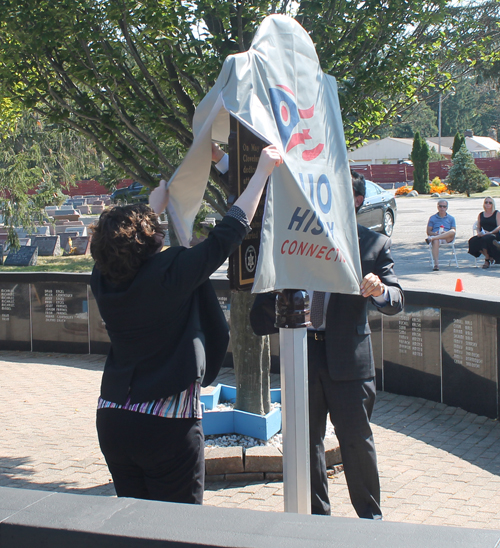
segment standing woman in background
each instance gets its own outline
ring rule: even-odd
[[[483,206],[484,211],[478,215],[476,231],[477,235],[472,237],[469,241],[469,248],[468,253],[478,258],[482,253],[486,260],[481,268],[488,269],[492,263],[500,263],[500,244],[498,240],[500,239],[500,212],[496,210],[494,199],[489,196],[484,199]]]
[[[274,145],[262,150],[257,168],[247,187],[223,219],[210,233],[206,240],[192,248],[174,247],[162,251],[164,235],[156,215],[164,210],[169,200],[165,180],[151,193],[150,202],[156,214],[146,205],[115,207],[105,211],[94,226],[91,250],[95,263],[91,279],[91,287],[109,335],[111,346],[104,368],[97,414],[97,427],[100,446],[112,475],[117,496],[176,502],[202,504],[204,487],[204,441],[200,399],[201,385],[207,385],[215,380],[225,355],[229,338],[228,327],[209,278],[236,248],[247,233],[269,175],[282,160]],[[213,158],[218,160],[221,151],[213,148]]]

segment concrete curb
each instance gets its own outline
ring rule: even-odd
[[[281,481],[283,476],[283,461],[281,449],[273,446],[259,446],[246,449],[240,445],[232,447],[205,447],[205,458],[206,482],[233,481]],[[325,438],[325,451],[327,468],[338,471],[338,466],[342,461],[337,437]]]

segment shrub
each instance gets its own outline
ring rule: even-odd
[[[425,139],[421,137],[419,132],[417,131],[414,136],[412,152],[411,153],[411,157],[414,167],[413,175],[414,179],[414,189],[420,194],[427,194],[430,192],[430,188],[428,180],[429,178],[429,157],[430,153],[429,148]]]
[[[490,180],[475,164],[472,156],[464,143],[453,159],[453,163],[446,180],[447,185],[451,190],[462,193],[466,193],[467,196],[474,192],[481,192],[487,189],[490,184]]]

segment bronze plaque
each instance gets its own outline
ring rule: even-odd
[[[261,151],[267,144],[231,116],[231,131],[229,139],[229,185],[234,196],[238,198],[245,189],[256,170]],[[254,281],[260,245],[262,223],[265,201],[265,192],[264,192],[251,225],[252,230],[244,239],[241,246],[229,257],[229,273],[230,289],[235,290],[250,290]]]

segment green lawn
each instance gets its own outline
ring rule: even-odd
[[[0,272],[67,272],[79,273],[82,272],[89,272],[93,269],[94,261],[90,255],[85,256],[81,255],[76,256],[68,255],[69,256],[49,257],[38,257],[37,266],[25,267],[4,266],[0,265]]]
[[[489,196],[493,197],[494,198],[500,198],[500,186],[497,187],[491,186],[485,191],[480,193],[475,193],[471,194],[471,197],[478,198]]]
[[[25,267],[15,266],[0,266],[0,272],[78,272],[91,272],[94,262],[90,255],[84,256],[85,255],[74,256],[68,255],[70,256],[48,257],[38,257],[38,261],[36,266]]]

